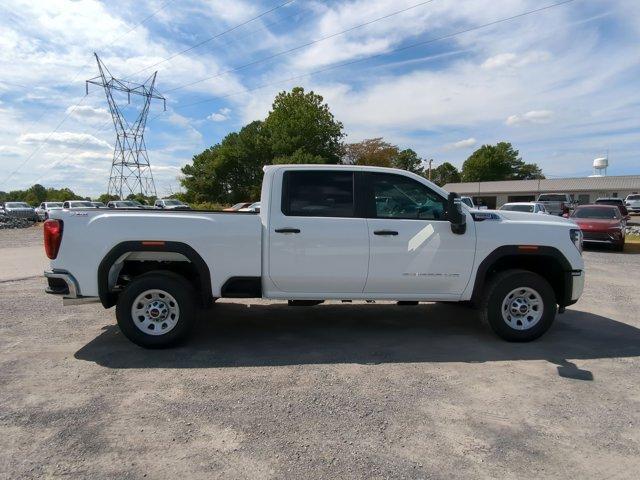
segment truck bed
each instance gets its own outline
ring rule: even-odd
[[[103,258],[118,244],[131,241],[150,242],[158,241],[183,243],[194,249],[210,267],[212,296],[219,296],[221,286],[232,276],[259,277],[261,273],[261,219],[259,215],[248,212],[193,211],[185,210],[137,210],[74,209],[53,212],[50,218],[63,220],[63,234],[58,257],[50,262],[54,270],[59,268],[71,273],[82,287],[81,296],[98,296],[98,281],[96,273]],[[175,254],[170,254],[172,260],[176,260]]]

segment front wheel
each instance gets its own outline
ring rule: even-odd
[[[134,279],[119,296],[116,308],[116,314],[118,325],[125,336],[134,343],[145,348],[162,348],[170,346],[185,338],[191,329],[195,321],[195,300],[192,287],[184,278],[171,272],[155,272],[142,275]]]
[[[509,270],[496,274],[485,290],[483,301],[480,308],[482,318],[492,329],[498,335],[505,340],[515,342],[527,342],[538,338],[548,330],[554,321],[557,311],[555,294],[549,283],[540,275],[524,270]]]

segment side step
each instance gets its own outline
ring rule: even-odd
[[[303,306],[313,306],[318,305],[324,303],[324,300],[288,300],[288,306],[300,307]]]

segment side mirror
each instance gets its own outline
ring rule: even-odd
[[[452,192],[448,195],[447,212],[447,218],[451,225],[451,231],[455,234],[463,235],[466,231],[466,216],[463,211],[459,194]]]

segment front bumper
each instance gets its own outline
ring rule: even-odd
[[[97,302],[100,300],[96,297],[84,297],[80,294],[80,290],[77,281],[70,273],[62,270],[55,270],[51,271],[45,271],[44,275],[47,280],[48,285],[44,292],[50,294],[63,296],[63,305],[71,305]]]

